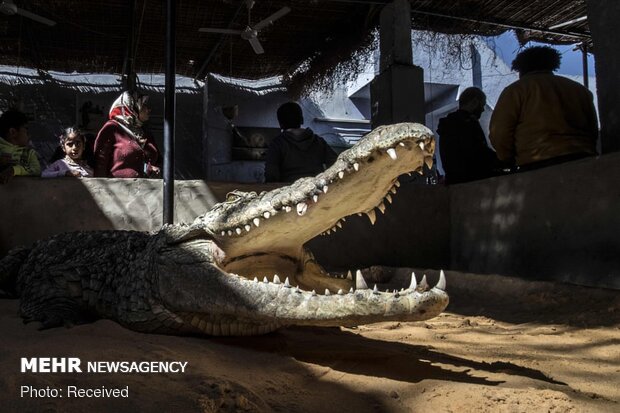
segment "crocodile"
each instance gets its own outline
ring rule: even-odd
[[[150,333],[231,336],[264,334],[286,326],[353,326],[382,321],[418,321],[435,317],[445,309],[449,301],[443,271],[436,286],[431,288],[424,277],[419,283],[413,273],[410,284],[401,290],[383,291],[369,287],[362,272],[333,275],[324,270],[303,245],[313,238],[339,229],[348,215],[366,214],[374,225],[377,212],[383,212],[398,188],[400,174],[422,173],[424,165],[432,165],[434,142],[432,131],[419,124],[403,123],[379,127],[362,138],[357,144],[340,154],[334,164],[316,176],[302,178],[289,185],[259,193],[234,191],[192,223],[165,226],[153,233],[119,230],[70,232],[56,235],[27,247],[16,248],[0,261],[0,282],[9,287],[20,297],[20,313],[25,322],[36,321],[44,328],[88,322],[101,318],[111,319],[132,330]]]

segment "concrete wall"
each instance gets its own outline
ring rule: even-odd
[[[540,279],[552,279],[587,285],[596,285],[620,288],[620,184],[620,154],[611,154],[595,159],[581,160],[531,172],[500,177],[450,187],[451,253],[451,269],[485,273],[495,273]]]
[[[620,154],[610,154],[599,158],[578,161],[536,171],[447,187],[418,185],[413,182],[403,182],[393,204],[387,207],[386,215],[379,215],[373,228],[366,217],[349,217],[341,230],[329,236],[315,238],[309,244],[318,260],[331,269],[355,269],[375,264],[460,270],[481,273],[496,273],[535,279],[560,280],[579,284],[620,289],[620,172]],[[30,243],[62,231],[108,229],[156,230],[161,225],[162,180],[48,179],[17,177],[7,185],[0,186],[0,255],[15,245]],[[275,186],[232,183],[206,183],[202,181],[177,181],[176,185],[175,222],[190,222],[233,189],[261,191]]]
[[[0,256],[16,245],[27,245],[37,240],[66,231],[116,229],[151,231],[159,229],[162,223],[163,181],[148,179],[107,179],[103,178],[73,179],[69,178],[51,179],[16,177],[8,185],[0,185],[0,209],[2,216],[0,223]],[[198,216],[223,199],[228,191],[235,188],[242,190],[257,190],[256,185],[249,189],[248,185],[208,183],[199,180],[175,181],[174,220],[178,223],[191,223]]]

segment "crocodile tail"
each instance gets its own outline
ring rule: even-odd
[[[0,259],[0,297],[5,296],[11,296],[16,294],[16,283],[19,270],[24,262],[25,262],[32,248],[24,247],[17,247],[8,252],[8,253],[4,258]]]

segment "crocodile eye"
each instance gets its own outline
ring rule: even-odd
[[[226,202],[234,202],[239,200],[243,197],[236,191],[231,192],[227,193],[226,198]]]

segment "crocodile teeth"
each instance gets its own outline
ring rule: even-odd
[[[396,290],[394,290],[393,295],[393,296],[397,298],[398,297],[400,296],[399,292]]]
[[[353,280],[353,278],[350,269],[347,273],[346,278],[349,280]]]
[[[403,147],[407,146],[402,142],[400,142],[399,145]]]
[[[328,191],[328,187],[326,184],[322,189],[324,193],[327,193]]]
[[[251,228],[251,226],[247,224],[244,226],[244,227],[247,232],[249,232]]]
[[[379,292],[376,283],[373,288],[373,294],[379,294]]]
[[[338,173],[338,177],[341,179],[343,179],[344,175],[344,172],[343,171],[339,171]]]
[[[331,294],[329,290],[327,289],[325,289],[325,294],[323,295],[328,296],[332,295]]]
[[[230,236],[234,235],[233,234],[232,230],[228,230],[227,234]]]
[[[303,202],[301,202],[296,205],[297,214],[300,216],[302,216],[306,213],[307,209],[307,204]]]
[[[254,283],[258,283],[258,278],[256,277],[254,277],[253,281]]]
[[[269,283],[269,281],[267,277],[265,276],[263,280],[264,283]]]
[[[357,215],[361,217],[362,216],[364,215],[360,212],[358,212]]]
[[[315,290],[312,290],[311,295],[313,296],[317,296],[317,294]]]
[[[290,206],[285,206],[284,208],[286,213],[290,212],[292,209]]]
[[[421,141],[418,145],[422,151],[423,150],[425,149],[425,144],[422,142]]]
[[[242,231],[240,227],[239,229],[238,226],[235,230],[235,231],[238,235],[241,234]]]
[[[431,156],[425,156],[424,159],[424,163],[425,163],[427,168],[429,168],[429,169],[433,167],[433,157]]]
[[[318,195],[313,195],[313,200],[315,203],[318,202]]]
[[[374,210],[374,209],[367,212],[366,213],[369,218],[372,225],[374,225],[376,221],[376,214]]]
[[[284,287],[289,288],[290,288],[289,278],[287,276],[284,283]]]
[[[396,187],[400,187],[401,185],[399,181],[397,180],[395,181],[394,182],[394,186]]]
[[[276,274],[274,274],[273,283],[276,284],[280,284],[281,282],[279,276]]]
[[[417,288],[417,282],[416,277],[414,272],[412,272],[411,279],[411,281],[409,289],[413,291],[414,290]]]
[[[429,288],[426,278],[426,275],[423,275],[423,277],[420,283],[420,288],[425,291]]]
[[[359,171],[359,163],[355,162],[353,165],[353,167],[355,171]]]
[[[393,202],[392,197],[390,194],[387,194],[385,197],[386,200],[391,204]]]
[[[439,280],[435,288],[445,291],[446,285],[446,280],[445,275],[443,270],[440,270],[440,275]]]
[[[336,225],[338,228],[342,228],[342,224],[339,220],[336,224]]]
[[[255,218],[254,217],[253,222],[256,227],[259,227],[260,223],[260,219],[259,218]]]
[[[397,155],[395,150],[394,148],[390,148],[386,150],[391,159],[395,160],[397,159]]]
[[[395,186],[394,186],[390,188],[390,192],[393,194],[396,194],[397,190]]]
[[[339,289],[337,293],[339,295],[344,295],[344,293],[342,289]]]
[[[357,270],[356,273],[356,290],[367,289],[368,289],[368,287],[360,270]]]
[[[352,286],[349,291],[349,295],[350,294],[354,293],[354,290]]]
[[[294,292],[299,294],[303,293],[302,292],[299,287],[300,286],[296,286]]]
[[[221,231],[221,235],[224,236],[226,235],[226,232],[225,231]]]
[[[377,207],[381,212],[383,215],[385,212],[385,210],[386,208],[384,203],[382,203],[377,206]]]
[[[263,215],[265,219],[269,219],[271,215],[269,211],[265,211],[263,214]]]

